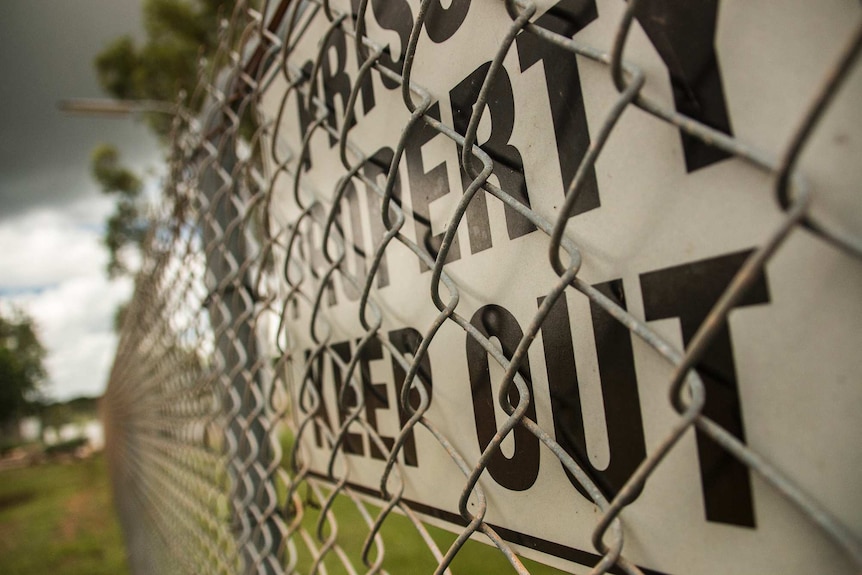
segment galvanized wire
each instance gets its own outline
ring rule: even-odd
[[[223,28],[219,54],[202,65],[199,89],[209,96],[203,114],[183,110],[175,120],[163,213],[156,218],[124,326],[106,398],[106,417],[117,500],[137,572],[228,573],[293,573],[304,554],[313,558],[309,571],[323,573],[337,563],[348,573],[382,571],[388,544],[380,531],[394,511],[404,515],[427,546],[439,573],[447,572],[468,538],[479,536],[499,549],[517,573],[528,572],[507,536],[487,520],[489,504],[482,478],[504,441],[519,429],[533,435],[565,468],[599,509],[591,534],[595,557],[590,573],[644,573],[626,554],[627,510],[685,435],[695,430],[714,441],[798,509],[856,570],[862,569],[862,546],[856,534],[790,476],[704,413],[707,393],[698,364],[727,321],[730,311],[744,298],[792,232],[803,227],[860,263],[861,238],[819,220],[798,160],[817,125],[855,66],[862,46],[860,25],[823,81],[778,158],[646,96],[647,74],[625,55],[640,1],[628,1],[612,44],[601,50],[535,24],[537,5],[518,0],[499,3],[512,19],[486,69],[464,133],[430,113],[439,86],[425,86],[413,70],[432,0],[419,4],[401,65],[393,65],[389,49],[367,31],[368,0],[357,1],[346,14],[326,0],[285,1],[255,9],[240,1]],[[684,350],[578,274],[589,251],[570,234],[569,217],[624,112],[633,108],[770,176],[784,218],[747,257]],[[678,416],[612,498],[529,411],[532,391],[521,365],[555,305],[567,293],[580,293],[671,366],[672,375],[664,391]],[[539,214],[505,187],[491,182],[495,162],[477,141],[477,132],[504,60],[516,38],[525,33],[605,67],[619,95],[609,106],[552,219]],[[557,275],[515,348],[506,353],[457,309],[464,287],[447,270],[451,250],[474,198],[487,194],[496,198],[547,236],[548,265]],[[456,325],[503,369],[498,402],[508,416],[476,459],[459,452],[444,424],[429,415],[431,389],[422,374],[429,349],[445,326]],[[412,216],[403,210],[397,182],[408,138],[423,126],[450,139],[458,146],[461,165],[470,181],[449,218],[441,241],[433,250],[409,237],[402,228]],[[446,550],[429,533],[420,510],[404,497],[403,449],[419,430],[437,442],[464,477],[458,508],[462,530]],[[438,313],[409,354],[395,346],[384,331],[384,297],[376,286],[388,251],[397,242],[430,270],[430,298]],[[383,169],[384,185],[367,175],[366,168],[380,164],[352,138],[363,81],[374,74],[399,87],[409,117]],[[404,372],[399,401],[405,414],[398,436],[388,445],[368,420],[359,363],[365,348],[380,344]],[[365,186],[379,199],[380,236],[364,256],[369,267],[363,277],[350,269],[346,255],[352,249],[341,228],[341,212],[353,184]],[[319,80],[333,33],[351,38],[360,64],[338,123],[331,120],[335,111],[319,92]],[[349,358],[334,348],[332,314],[326,300],[336,281],[354,291],[361,334]],[[350,480],[349,434],[359,427],[386,460],[378,487],[364,492]],[[343,168],[331,190],[313,194],[304,180],[311,141],[316,137],[335,141]],[[345,416],[334,426],[322,415],[321,360],[336,365],[343,377],[338,410]],[[343,499],[355,507],[365,525],[365,538],[359,558],[345,550],[335,503]],[[288,99],[300,99],[311,113],[300,142],[283,133]],[[315,21],[327,22],[315,61],[301,66],[293,54]],[[330,452],[327,469],[312,469],[301,448],[312,433],[321,435]],[[276,116],[263,114],[263,101],[278,84],[284,86]],[[288,189],[297,215],[287,219],[274,203]],[[321,504],[315,527],[304,521],[312,497]],[[291,430],[292,451],[282,454],[281,425]],[[307,351],[294,346],[298,329],[314,344]],[[318,254],[303,253],[302,244],[313,236]],[[376,491],[377,507],[363,497]]]

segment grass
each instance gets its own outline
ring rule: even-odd
[[[33,467],[0,472],[0,573],[7,575],[33,575],[45,573],[54,573],[66,575],[120,575],[128,573],[125,555],[125,548],[114,510],[104,457],[98,456],[87,460],[66,464],[54,463]]]
[[[385,549],[382,567],[393,575],[416,573],[433,573],[437,566],[437,561],[411,522],[402,515],[393,512],[386,520],[381,530],[381,535]],[[368,527],[351,499],[344,495],[339,495],[331,507],[338,529],[338,541],[355,567],[362,567],[361,549],[368,532]],[[452,572],[456,574],[495,573],[515,573],[514,569],[496,547],[470,540],[461,549],[451,564]],[[314,538],[316,546],[320,549],[321,543],[317,539],[317,523],[320,512],[316,507],[322,503],[312,499],[312,505],[306,505],[302,524]],[[298,552],[297,573],[310,573],[313,562],[313,557],[305,544],[301,543],[298,535],[294,535]],[[444,555],[457,535],[430,525],[425,526]],[[528,559],[520,558],[532,575],[555,575],[563,572]],[[324,561],[328,575],[339,575],[348,573],[335,553],[329,552]],[[380,509],[366,502],[365,506],[374,518],[379,513]],[[324,541],[331,532],[330,526],[324,526]],[[372,546],[370,561],[374,560],[376,553]],[[305,501],[306,496],[304,487],[301,491]]]
[[[384,547],[384,559],[381,567],[393,575],[419,573],[433,573],[437,566],[437,561],[410,520],[401,514],[393,512],[387,517],[380,532]],[[348,556],[354,567],[362,567],[361,550],[369,529],[353,501],[346,495],[338,495],[332,505],[331,510],[337,523],[337,541]],[[451,565],[453,574],[498,573],[516,573],[505,557],[496,547],[473,540],[468,540],[455,557]],[[316,498],[304,485],[299,492],[304,502],[302,524],[314,540],[314,544],[319,550],[322,544],[318,538],[317,523],[320,516],[320,507],[325,503]],[[313,565],[313,555],[298,533],[293,535],[297,556],[296,573],[310,573]],[[444,555],[457,536],[448,531],[426,524],[426,529]],[[532,575],[557,575],[565,572],[522,557],[522,562]],[[344,575],[348,573],[335,553],[330,551],[323,561],[328,575]],[[293,441],[291,434],[287,432],[282,435],[281,440],[285,455],[289,454]],[[365,501],[365,507],[374,520],[380,512],[380,508]],[[323,527],[322,539],[326,540],[331,535],[331,528],[328,524]],[[376,550],[372,545],[369,561],[373,562],[376,557]]]
[[[120,575],[128,573],[124,545],[116,518],[104,459],[100,456],[85,461],[65,464],[53,463],[35,467],[0,472],[0,575],[60,574],[65,575]],[[438,563],[408,518],[394,512],[386,519],[381,532],[385,548],[383,568],[393,575],[408,573],[432,573]],[[353,502],[346,495],[339,495],[331,508],[338,525],[338,541],[354,566],[361,569],[361,548],[369,529]],[[512,568],[497,548],[468,540],[451,565],[453,573],[514,573]],[[305,503],[303,525],[319,549],[322,544],[316,538],[321,502],[303,486],[300,492]],[[313,563],[313,556],[299,534],[294,534],[298,558],[296,573],[310,573]],[[431,526],[426,528],[444,554],[456,537],[450,532]],[[347,573],[334,551],[326,555],[324,563],[328,575],[338,575]],[[525,559],[525,565],[533,575],[554,575],[562,572]],[[379,512],[379,508],[366,502],[365,507],[374,518]],[[324,540],[331,533],[331,525],[324,525]],[[371,560],[377,555],[372,547]],[[289,436],[285,442],[289,448]]]

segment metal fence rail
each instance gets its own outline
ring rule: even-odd
[[[688,433],[708,438],[796,508],[855,572],[862,568],[862,546],[853,530],[789,475],[704,412],[709,392],[699,365],[730,316],[795,230],[806,229],[859,265],[862,240],[817,217],[816,203],[797,167],[801,152],[853,69],[862,48],[862,25],[824,78],[783,152],[775,158],[721,130],[648,97],[648,75],[626,56],[626,45],[645,0],[626,3],[611,46],[590,46],[536,23],[537,6],[513,0],[494,4],[512,20],[479,80],[481,87],[464,126],[456,129],[432,113],[435,88],[413,73],[429,10],[442,9],[432,0],[421,2],[400,64],[367,30],[368,1],[355,2],[349,15],[325,0],[287,1],[257,9],[239,1],[225,26],[219,54],[202,66],[200,86],[209,102],[202,116],[182,110],[175,119],[165,200],[154,222],[123,329],[106,397],[105,419],[115,491],[135,573],[205,573],[380,572],[387,567],[386,549],[399,542],[384,539],[380,529],[398,513],[405,516],[443,574],[472,535],[496,546],[517,572],[528,572],[510,538],[491,523],[483,476],[512,434],[534,435],[546,455],[553,454],[596,506],[589,573],[644,573],[627,555],[627,538],[639,536],[627,523],[627,511]],[[784,218],[745,259],[683,350],[607,290],[592,285],[578,274],[591,252],[568,231],[569,217],[624,112],[641,109],[655,122],[673,126],[688,138],[769,175]],[[559,298],[578,293],[671,366],[672,376],[657,393],[669,398],[677,415],[629,476],[611,493],[531,410],[531,386],[522,369],[526,356]],[[552,219],[531,208],[495,175],[495,159],[477,143],[480,122],[505,60],[518,35],[528,35],[605,67],[619,94],[607,107]],[[458,310],[462,291],[448,255],[475,197],[495,197],[547,237],[548,265],[558,276],[518,340],[508,348]],[[499,401],[507,417],[496,425],[477,458],[464,454],[429,410],[431,392],[424,369],[428,351],[445,326],[456,326],[503,370]],[[438,242],[418,242],[401,228],[416,216],[403,209],[397,178],[409,137],[418,129],[431,129],[456,143],[468,183]],[[422,512],[404,493],[404,447],[419,432],[438,443],[464,477],[458,507],[461,533],[446,548],[430,534]],[[382,270],[388,251],[398,243],[430,269],[430,294],[414,294],[435,306],[439,314],[407,351],[388,338],[378,281],[382,272],[396,279],[401,269]],[[382,162],[351,139],[365,78],[375,75],[397,85],[410,116],[376,180],[365,170]],[[362,376],[361,356],[369,345],[382,346],[400,368],[401,427],[393,442],[384,441],[364,407],[369,392]],[[357,274],[341,224],[350,185],[362,185],[378,198],[379,235],[363,255],[367,269]],[[333,33],[344,34],[362,60],[355,81],[337,113],[318,87]],[[361,335],[348,357],[334,347],[328,294],[335,282],[354,291]],[[310,142],[328,136],[337,147],[344,169],[322,195],[305,192]],[[351,482],[350,434],[359,428],[387,463],[375,489],[364,491]],[[322,414],[323,361],[343,374],[337,425]],[[364,541],[357,555],[339,528],[339,501],[347,501],[361,516]],[[282,133],[291,122],[284,111],[289,98],[302,99],[310,112],[300,142]],[[295,49],[320,20],[328,25],[310,67],[295,58]],[[330,452],[328,469],[314,469],[302,445],[313,435],[322,437]],[[277,118],[266,114],[264,102],[275,85],[283,86]],[[286,218],[276,202],[289,197],[296,211]],[[316,255],[302,251],[309,236],[319,242]],[[312,347],[296,347],[298,330]]]

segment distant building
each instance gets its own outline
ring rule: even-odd
[[[19,431],[21,442],[30,442],[37,441],[40,437],[42,429],[42,423],[40,418],[33,416],[21,418],[19,425]]]
[[[86,438],[91,448],[96,451],[103,449],[105,444],[103,427],[101,421],[96,419],[92,419],[84,422],[65,424],[56,429],[52,427],[46,428],[44,432],[43,439],[46,445],[54,445],[58,443],[70,441],[82,438]]]

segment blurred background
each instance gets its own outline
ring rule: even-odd
[[[0,68],[2,72],[0,118],[0,420],[0,573],[116,573],[125,571],[125,555],[115,519],[104,464],[98,452],[104,443],[97,413],[116,345],[115,318],[119,306],[130,297],[133,283],[129,274],[107,274],[110,256],[104,242],[107,223],[118,203],[92,175],[92,153],[106,143],[140,179],[141,196],[153,195],[158,188],[161,171],[158,141],[139,118],[70,115],[59,110],[58,101],[74,98],[104,98],[94,64],[97,54],[115,39],[126,34],[140,40],[144,34],[141,0],[3,0],[0,4]]]

